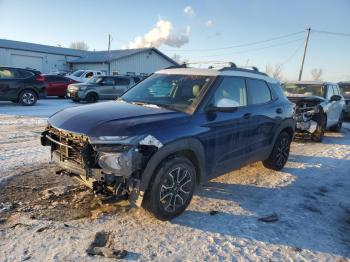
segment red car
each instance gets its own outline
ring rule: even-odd
[[[46,91],[46,95],[49,96],[54,96],[65,97],[66,95],[67,86],[70,84],[76,83],[78,82],[74,80],[63,76],[46,74],[45,76],[44,74],[44,79]]]

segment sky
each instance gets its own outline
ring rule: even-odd
[[[307,28],[312,28],[304,66],[303,79],[311,79],[311,72],[313,68],[323,69],[322,79],[330,81],[350,80],[350,0],[237,0],[195,0],[191,1],[179,0],[174,1],[138,0],[121,1],[103,0],[0,0],[0,38],[43,44],[67,47],[74,41],[85,41],[91,50],[106,50],[108,45],[108,33],[112,36],[111,49],[132,48],[147,46],[155,46],[171,57],[175,54],[188,61],[198,63],[191,66],[202,66],[212,63],[233,61],[240,66],[256,66],[263,72],[268,64],[273,67],[280,64],[284,78],[291,80],[298,77]],[[324,33],[329,32],[343,33],[343,35]]]

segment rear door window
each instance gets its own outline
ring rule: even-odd
[[[18,70],[19,76],[21,78],[28,78],[34,75],[33,74],[33,73],[29,71],[25,70]]]
[[[128,85],[130,84],[130,80],[129,78],[119,77],[117,78],[116,79],[116,85]]]
[[[261,104],[266,103],[272,100],[271,92],[266,82],[262,80],[254,79],[246,79],[248,94],[248,104],[250,105]]]

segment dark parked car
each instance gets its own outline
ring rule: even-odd
[[[284,91],[289,100],[295,103],[296,107],[296,128],[297,134],[303,137],[307,136],[316,142],[321,142],[323,139],[324,133],[326,129],[330,129],[334,131],[340,131],[343,120],[343,112],[345,103],[344,99],[341,95],[338,85],[334,83],[319,81],[291,81],[283,84]]]
[[[25,69],[8,67],[0,67],[0,101],[10,101],[24,105],[28,106],[35,105],[39,98],[45,97],[45,89],[44,78],[39,71],[29,69]]]
[[[69,84],[78,83],[78,82],[72,79],[59,75],[50,74],[46,74],[44,75],[46,90],[46,95],[49,96],[58,96],[62,98],[66,96],[67,90],[67,88]]]
[[[340,89],[341,94],[344,98],[346,103],[344,111],[344,117],[350,118],[350,81],[345,81],[347,82],[339,82],[338,85]]]
[[[71,99],[76,102],[82,101],[86,101],[90,103],[97,102],[98,100],[102,100],[115,99],[124,93],[128,89],[136,83],[133,77],[125,76],[99,76],[93,78],[86,83],[82,83],[72,84],[68,86],[67,93],[67,97]]]
[[[47,128],[42,134],[41,145],[50,146],[53,158],[62,167],[60,172],[76,175],[91,185],[95,192],[126,198],[138,206],[143,206],[161,220],[168,220],[182,213],[190,202],[196,187],[217,176],[257,161],[262,161],[265,167],[275,170],[281,170],[287,161],[294,130],[293,105],[287,99],[277,81],[258,71],[237,68],[233,65],[222,70],[185,68],[167,69],[157,72],[130,89],[118,100],[62,110],[49,118]]]

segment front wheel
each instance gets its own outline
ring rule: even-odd
[[[276,140],[275,144],[271,153],[268,159],[263,161],[263,165],[267,168],[278,171],[282,169],[286,163],[288,159],[290,150],[291,139],[291,135],[284,131],[279,134],[279,135]]]
[[[21,92],[19,96],[19,101],[22,105],[29,106],[35,105],[37,101],[37,96],[35,92],[30,90],[25,90]]]
[[[85,100],[89,103],[94,103],[98,101],[98,95],[95,93],[90,93],[86,95],[86,99]]]
[[[196,171],[191,161],[184,157],[175,157],[163,161],[155,176],[154,180],[146,194],[143,204],[143,207],[153,214],[157,218],[161,220],[169,220],[181,214],[188,206],[192,198],[194,192],[196,181]]]
[[[324,134],[326,126],[326,116],[322,114],[323,115],[317,116],[319,117],[315,120],[318,120],[316,129],[312,135],[311,134],[311,139],[315,142],[322,142],[324,137]]]

